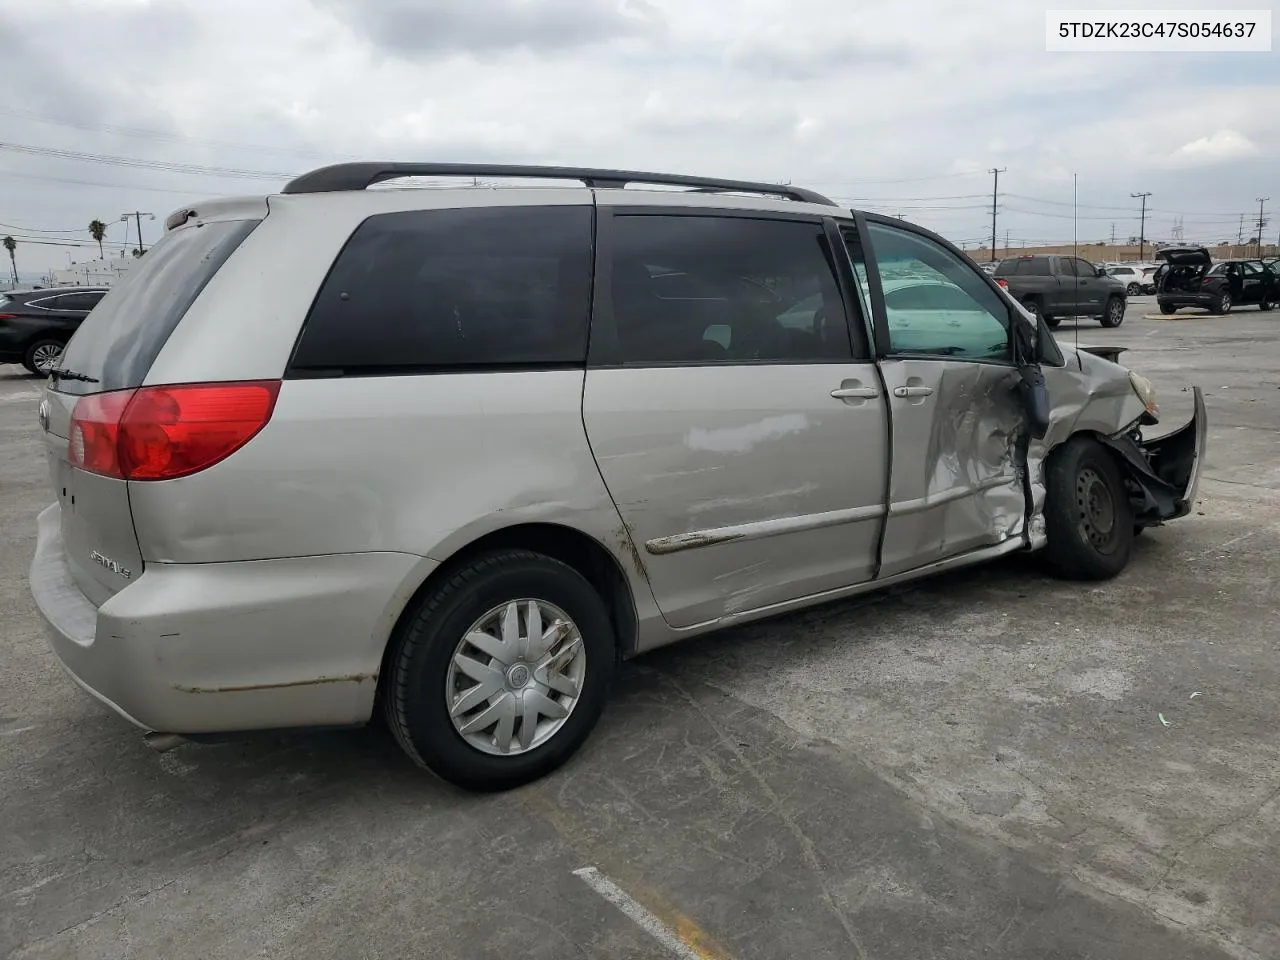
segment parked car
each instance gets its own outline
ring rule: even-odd
[[[370,163],[337,165],[299,177],[271,198],[215,200],[169,216],[163,237],[78,330],[46,386],[39,410],[55,502],[41,513],[29,582],[56,654],[81,687],[143,730],[155,747],[249,730],[363,724],[378,711],[412,760],[468,789],[522,784],[566,762],[595,726],[619,660],[699,634],[1018,552],[1037,552],[1065,578],[1108,579],[1126,567],[1137,529],[1187,515],[1196,492],[1207,428],[1199,389],[1189,423],[1158,438],[1145,435],[1159,417],[1151,383],[1120,365],[1059,346],[1049,331],[953,245],[912,223],[848,210],[802,188],[618,171],[559,168]],[[364,191],[371,184],[406,176],[573,179],[591,186]]]
[[[1236,305],[1253,304],[1265,311],[1280,300],[1280,276],[1259,259],[1229,259],[1213,264],[1206,247],[1177,247],[1163,249],[1156,254],[1164,262],[1157,274],[1157,302],[1162,313],[1169,314],[1184,306],[1202,307],[1218,314],[1228,314]]]
[[[1133,265],[1123,264],[1107,264],[1103,269],[1105,275],[1119,281],[1124,285],[1126,296],[1138,296],[1143,292],[1144,284],[1144,278],[1142,268]]]
[[[1093,316],[1105,327],[1117,327],[1123,322],[1126,305],[1126,284],[1080,258],[1052,255],[1028,255],[1001,261],[995,273],[998,283],[1035,315],[1042,316],[1050,328],[1056,328],[1064,316]]]
[[[10,291],[0,294],[0,363],[20,363],[34,374],[46,376],[59,359],[64,346],[85,318],[106,293],[106,288],[66,287],[22,291]]]

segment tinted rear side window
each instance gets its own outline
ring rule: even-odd
[[[367,373],[579,365],[585,364],[592,272],[592,207],[585,206],[477,208],[401,212],[370,217],[357,228],[337,258],[312,307],[290,367],[295,373]]]
[[[173,330],[208,282],[255,227],[260,220],[212,222],[172,231],[151,248],[120,284],[106,294],[76,331],[63,356],[59,367],[98,379],[97,383],[58,379],[59,392],[81,394],[139,386]]]
[[[844,310],[823,227],[818,223],[716,216],[615,215],[611,282],[613,315],[620,361],[629,364],[687,364],[847,360],[852,354]]]

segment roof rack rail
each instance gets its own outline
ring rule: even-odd
[[[588,187],[621,188],[629,184],[684,186],[707,192],[741,192],[783,197],[791,200],[835,206],[834,201],[813,191],[788,185],[704,178],[694,176],[605,169],[529,165],[389,162],[350,162],[323,167],[295,178],[282,189],[284,194],[300,194],[362,190],[374,184],[391,179],[420,176],[493,177],[579,180]]]

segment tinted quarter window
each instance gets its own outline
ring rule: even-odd
[[[618,350],[622,363],[637,364],[848,360],[852,355],[843,305],[822,225],[809,222],[716,216],[616,215],[613,220],[612,303]]]
[[[96,306],[102,295],[89,293],[79,293],[62,296],[58,298],[57,309],[81,312],[89,312]]]
[[[353,233],[324,281],[305,325],[291,365],[294,370],[339,370],[347,373],[583,364],[585,360],[592,271],[592,207],[586,206],[491,207],[401,212],[370,217]]]
[[[119,285],[112,288],[78,328],[62,356],[61,367],[97,378],[99,384],[59,379],[56,387],[62,393],[88,393],[139,386],[173,330],[206,285],[260,220],[216,221],[172,231],[151,248]]]

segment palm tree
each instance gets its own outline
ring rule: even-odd
[[[15,240],[10,236],[5,236],[2,242],[10,257],[13,280],[15,286],[18,282],[18,275],[16,269],[16,265],[15,252],[17,244]]]
[[[88,226],[88,231],[93,239],[98,242],[100,251],[100,259],[105,259],[103,248],[103,242],[107,226],[103,221],[94,218]]]

